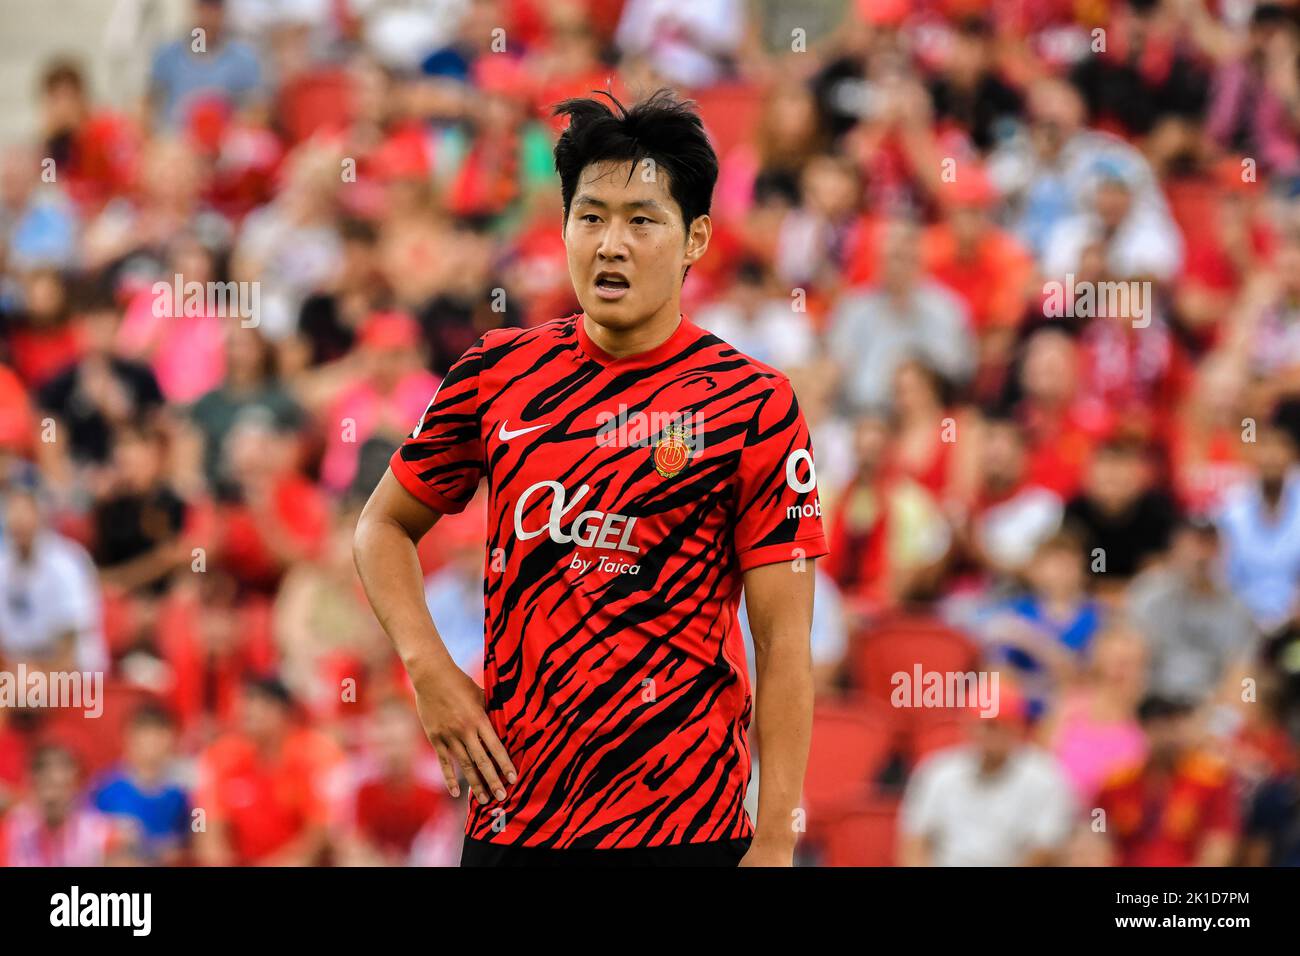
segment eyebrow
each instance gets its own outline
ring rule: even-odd
[[[649,209],[666,214],[667,210],[662,204],[652,198],[642,200],[632,200],[619,204],[620,208],[627,210],[636,209]],[[602,209],[610,209],[610,204],[585,194],[579,194],[572,202],[573,208],[580,205],[593,206]]]

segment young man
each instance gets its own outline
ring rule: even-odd
[[[696,114],[663,90],[627,111],[589,99],[568,100],[555,109],[571,122],[556,144],[569,272],[584,313],[526,329],[487,332],[450,370],[412,434],[397,451],[357,524],[355,559],[371,602],[412,677],[423,727],[438,753],[449,790],[459,795],[455,763],[473,790],[462,865],[566,864],[791,865],[795,838],[792,817],[799,797],[810,735],[812,695],[809,642],[815,557],[826,554],[808,432],[786,376],[741,354],[679,313],[682,278],[708,248],[717,160]],[[424,605],[415,544],[440,516],[463,510],[485,476],[489,486],[485,597],[484,689],[454,666]],[[755,642],[763,784],[756,827],[742,806],[751,769],[747,733],[753,707],[737,610],[743,586]]]

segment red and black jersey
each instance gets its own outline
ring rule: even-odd
[[[786,560],[812,574],[811,559],[826,554],[809,434],[786,376],[745,356],[683,316],[675,332],[658,348],[615,359],[591,341],[580,315],[528,328],[490,330],[453,365],[415,430],[392,457],[391,470],[407,490],[440,514],[465,508],[484,476],[488,483],[484,679],[488,715],[520,775],[504,802],[470,805],[467,835],[495,843],[555,848],[645,847],[733,839],[753,834],[743,802],[751,770],[747,734],[753,704],[737,612],[744,570]]]

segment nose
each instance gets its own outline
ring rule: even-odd
[[[626,233],[624,225],[616,218],[610,220],[603,231],[597,251],[598,258],[601,262],[626,260],[628,251],[626,241]]]

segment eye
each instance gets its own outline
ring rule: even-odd
[[[599,222],[599,217],[595,214],[589,213],[581,216],[580,220],[584,222],[592,223]]]
[[[645,224],[654,221],[645,216],[636,216],[631,219],[631,222],[636,225]]]

